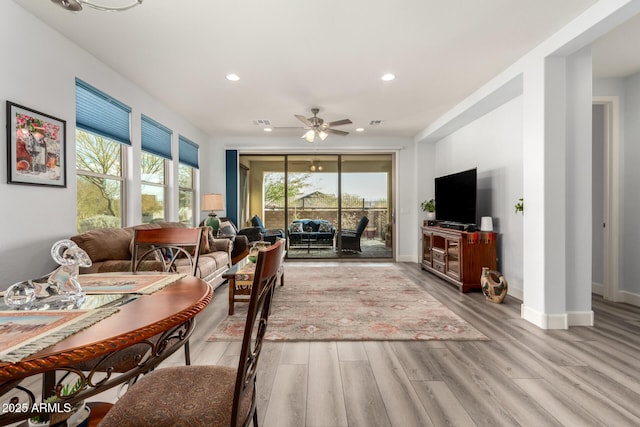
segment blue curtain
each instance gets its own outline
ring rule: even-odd
[[[131,108],[103,92],[81,80],[76,77],[76,127],[84,130],[88,132],[94,133],[126,145],[131,145],[130,130],[130,120]]]
[[[195,143],[186,138],[179,134],[179,162],[197,169],[199,168],[198,157],[198,152],[199,146]]]
[[[172,131],[166,127],[143,114],[141,117],[141,146],[143,151],[156,155],[172,161],[171,142]]]
[[[238,223],[238,150],[226,150],[226,157],[225,161],[226,173],[226,211],[227,217],[231,219],[240,229],[243,225]]]

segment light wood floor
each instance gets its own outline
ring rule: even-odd
[[[420,269],[417,264],[398,264],[409,277],[489,337],[491,341],[393,342],[333,342],[265,343],[258,380],[259,416],[262,427],[312,426],[541,426],[640,426],[640,307],[610,303],[594,296],[595,327],[573,327],[566,331],[544,331],[520,318],[520,301],[509,297],[500,305],[488,303],[480,292],[461,294],[452,286]],[[240,343],[207,343],[208,332],[227,312],[227,288],[224,284],[216,290],[212,304],[198,318],[198,325],[191,339],[192,360],[194,364],[215,364],[236,365]],[[179,351],[168,363],[183,364],[183,354]]]

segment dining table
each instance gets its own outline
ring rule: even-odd
[[[0,356],[0,426],[22,421],[52,409],[40,404],[47,396],[55,396],[59,405],[66,403],[71,405],[81,402],[106,390],[134,380],[139,376],[152,370],[186,343],[195,326],[195,318],[209,303],[213,296],[213,288],[201,279],[187,275],[160,277],[165,283],[162,287],[149,292],[127,291],[127,287],[109,286],[134,283],[137,279],[146,278],[143,274],[127,281],[120,275],[108,273],[91,275],[93,282],[104,284],[108,292],[91,295],[89,291],[78,311],[90,314],[94,311],[106,310],[106,314],[93,323],[65,337],[54,343],[16,360]],[[70,376],[81,386],[70,395],[61,395],[62,379]],[[11,310],[0,308],[5,315],[36,315],[48,312],[35,310],[29,312]],[[55,406],[54,411],[62,422],[69,415],[58,411],[62,406]],[[0,342],[5,331],[0,328]],[[126,351],[137,347],[137,352]],[[54,414],[50,419],[54,426]],[[35,382],[33,376],[40,376]],[[77,314],[72,309],[69,314]]]

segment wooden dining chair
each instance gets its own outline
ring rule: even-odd
[[[162,272],[188,273],[196,277],[204,227],[188,228],[177,228],[135,229],[132,257],[132,269],[134,273],[141,271],[152,271],[161,266]],[[188,338],[184,344],[185,364],[190,366],[190,346]]]
[[[116,402],[99,425],[100,427],[189,426],[227,427],[248,426],[252,421],[254,427],[258,427],[256,404],[256,381],[257,365],[261,352],[263,339],[267,328],[272,299],[283,257],[284,241],[282,240],[259,252],[243,338],[238,368],[222,366],[182,366],[157,369],[139,380]]]
[[[169,228],[135,229],[132,257],[132,271],[137,272],[145,270],[156,270],[159,264],[164,272],[186,272],[192,275],[196,276],[203,233],[203,227],[194,228]],[[191,268],[186,271],[186,267]]]

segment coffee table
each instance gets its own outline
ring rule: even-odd
[[[228,315],[234,315],[234,302],[248,302],[250,297],[255,268],[255,264],[246,257],[233,266],[221,276],[229,281],[229,304]],[[280,286],[284,286],[284,264],[283,262],[277,275],[280,282]],[[283,260],[287,252],[283,251]]]

